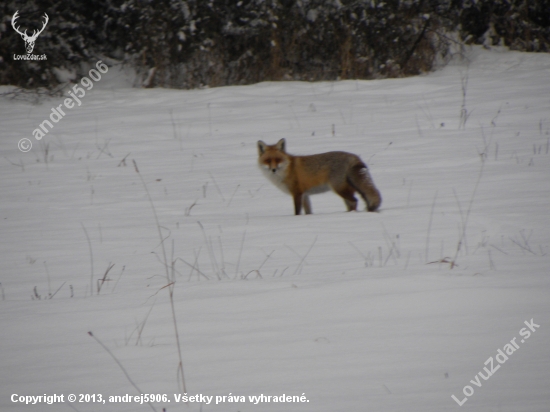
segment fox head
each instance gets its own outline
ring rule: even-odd
[[[288,164],[288,156],[285,150],[286,142],[284,138],[282,138],[274,145],[268,145],[259,139],[258,144],[258,149],[259,157],[258,161],[260,166],[265,172],[269,172],[275,175],[279,172],[283,172]]]

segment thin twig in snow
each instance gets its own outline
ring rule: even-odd
[[[127,379],[131,384],[138,392],[139,394],[143,394],[144,393],[135,383],[131,378],[126,370],[122,364],[114,355],[104,343],[100,340],[90,331],[89,330],[88,334],[105,349],[105,350],[114,360],[123,372],[125,375]],[[156,410],[153,405],[149,402],[146,403],[151,407],[152,410],[156,412]]]

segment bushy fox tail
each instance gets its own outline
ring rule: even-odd
[[[382,201],[380,193],[375,186],[371,176],[366,165],[362,162],[353,166],[350,170],[347,177],[349,184],[359,193],[366,203],[368,211],[376,211],[379,207]]]

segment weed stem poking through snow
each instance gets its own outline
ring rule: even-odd
[[[171,279],[170,275],[168,262],[164,243],[165,239],[163,238],[161,228],[155,206],[146,184],[139,170],[135,159],[132,159],[135,170],[139,177],[147,195],[154,217],[160,241],[161,250],[162,250],[163,261],[166,273],[166,278],[168,285],[168,287],[172,316],[174,327],[179,360],[178,369],[178,377],[181,377],[182,393],[187,393],[184,375],[182,356],[179,334],[177,325],[175,307],[173,297],[175,283],[175,279]]]
[[[462,227],[462,228],[454,258],[452,259],[451,264],[451,269],[455,267],[457,258],[463,243],[465,239],[466,234],[466,230],[469,218],[472,208],[476,192],[483,174],[484,167],[485,163],[483,158],[478,176],[470,201]]]
[[[430,261],[429,260],[429,244],[431,228],[434,212],[435,207],[438,193],[438,191],[436,191],[432,205],[430,216],[426,239],[425,256],[426,262]]]
[[[81,221],[81,225],[87,239],[89,250],[90,256],[91,270],[90,287],[90,291],[92,297],[93,295],[93,282],[94,274],[93,259],[93,254],[91,242],[87,231],[83,223]]]
[[[133,381],[124,367],[121,363],[109,349],[105,344],[101,341],[90,331],[87,333],[98,343],[102,346],[105,350],[114,360],[123,372],[128,380],[131,384],[138,392],[139,394],[143,394],[144,393]],[[156,410],[154,406],[149,402],[146,403],[151,407],[152,410],[156,412]]]

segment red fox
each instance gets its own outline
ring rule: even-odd
[[[353,193],[358,192],[365,201],[368,211],[376,211],[381,203],[381,196],[374,184],[367,167],[358,156],[350,153],[337,151],[306,156],[294,156],[286,153],[286,142],[284,138],[274,145],[268,145],[262,141],[258,141],[259,165],[266,176],[275,186],[293,197],[295,215],[300,215],[303,206],[307,215],[312,213],[309,195],[321,193],[332,190],[343,198],[349,211],[355,211],[357,207],[357,200]]]

